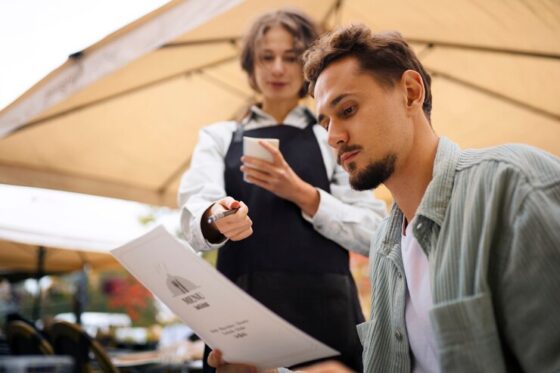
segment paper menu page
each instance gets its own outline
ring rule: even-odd
[[[166,305],[211,347],[222,349],[224,361],[248,363],[263,369],[290,366],[307,361],[337,355],[337,351],[325,345],[296,328],[278,316],[248,295],[196,254],[186,243],[180,242],[163,227],[159,226],[144,235],[110,252],[137,279]]]

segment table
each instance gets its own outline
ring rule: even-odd
[[[135,352],[125,351],[112,351],[110,354],[113,364],[123,372],[185,372],[202,372],[202,360],[204,345],[202,341],[193,342],[189,341],[185,341],[159,350]]]

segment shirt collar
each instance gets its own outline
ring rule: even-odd
[[[303,129],[312,121],[316,124],[316,121],[313,115],[307,107],[299,105],[290,111],[282,124],[292,126]],[[275,125],[278,124],[274,118],[264,111],[257,105],[252,105],[248,115],[243,122],[248,127],[255,127]]]
[[[421,215],[431,220],[441,226],[444,219],[452,192],[456,169],[460,153],[460,148],[454,143],[443,136],[439,141],[433,168],[433,176],[420,203],[416,215]]]
[[[433,176],[420,203],[419,207],[413,220],[413,228],[414,235],[428,256],[430,247],[428,235],[432,230],[432,224],[442,225],[452,192],[456,168],[460,153],[459,147],[448,139],[442,136],[439,141],[433,168]],[[387,232],[382,242],[381,253],[387,255],[396,250],[396,245],[401,241],[404,215],[397,205],[393,204],[391,213],[387,222],[388,226]]]

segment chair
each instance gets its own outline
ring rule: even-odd
[[[8,321],[6,328],[7,341],[12,355],[53,355],[54,353],[53,348],[49,342],[34,328],[26,322],[18,320]]]
[[[50,333],[54,350],[57,355],[69,355],[73,357],[75,363],[74,372],[79,373],[88,373],[96,370],[90,363],[90,352],[92,352],[100,371],[111,373],[119,373],[118,369],[114,366],[109,357],[101,345],[87,334],[80,326],[64,321],[55,321],[50,329]]]

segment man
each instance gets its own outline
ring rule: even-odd
[[[371,320],[357,326],[364,349],[364,371],[369,372],[515,372],[519,371],[548,372],[560,370],[560,208],[560,159],[541,151],[524,145],[508,145],[482,150],[460,150],[452,141],[435,135],[430,122],[431,102],[430,79],[411,49],[398,34],[373,34],[363,26],[350,26],[323,37],[306,55],[305,72],[316,101],[320,123],[329,131],[329,143],[338,151],[338,160],[349,173],[352,186],[357,189],[374,188],[382,183],[390,190],[395,202],[391,215],[373,238],[370,256],[372,293]],[[309,371],[338,371],[344,368],[334,362],[312,367]]]

